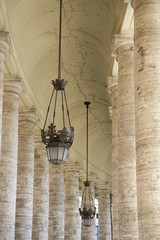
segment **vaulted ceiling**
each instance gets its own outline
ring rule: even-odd
[[[107,180],[111,181],[111,121],[109,117],[108,107],[110,106],[110,100],[105,87],[107,77],[112,75],[113,69],[113,59],[111,56],[111,45],[114,34],[118,34],[122,31],[122,27],[127,28],[131,27],[124,25],[124,19],[127,13],[126,11],[128,4],[125,4],[123,0],[75,0],[63,0],[62,40],[62,76],[68,83],[66,87],[66,91],[70,113],[71,122],[75,130],[75,137],[74,142],[70,150],[69,157],[70,161],[79,161],[84,167],[86,160],[86,111],[83,102],[87,100],[91,102],[89,114],[89,168],[90,172],[94,172],[102,180]],[[57,77],[58,49],[59,0],[0,0],[0,25],[1,31],[8,31],[10,35],[12,50],[10,56],[6,58],[5,75],[21,76],[24,84],[25,92],[21,97],[20,106],[34,108],[38,111],[40,118],[38,125],[40,129],[42,127],[52,89],[51,80],[58,78]]]

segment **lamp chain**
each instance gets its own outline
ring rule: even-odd
[[[87,113],[87,135],[86,148],[86,161],[87,159],[86,164],[86,179],[88,182],[88,105],[86,105]]]
[[[44,131],[46,124],[47,121],[50,108],[53,97],[54,93],[54,88],[53,88],[50,100],[49,105],[48,107],[46,116],[43,128]]]
[[[61,80],[61,36],[62,28],[61,30],[62,26],[61,28],[62,24],[62,0],[60,0],[60,12],[59,19],[60,17],[59,22],[59,53],[58,68],[58,79]]]

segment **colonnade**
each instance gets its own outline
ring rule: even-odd
[[[160,21],[159,17],[160,9],[160,1],[144,0],[132,0],[131,3],[134,10],[134,35],[123,34],[114,36],[113,43],[113,55],[116,59],[118,63],[118,77],[108,77],[107,82],[107,90],[111,96],[112,104],[112,188],[113,220],[113,239],[125,240],[138,239],[143,240],[156,239],[160,239],[160,217],[159,213],[160,207],[160,183],[159,179],[160,175],[160,104],[160,49],[159,45],[160,35]]]
[[[132,0],[132,5],[134,9],[134,35],[119,35],[114,37],[113,53],[118,63],[118,77],[109,77],[107,81],[108,90],[111,95],[112,103],[112,177],[113,231],[111,231],[110,188],[110,183],[98,183],[92,178],[92,191],[94,197],[94,183],[99,187],[99,240],[111,240],[113,234],[113,240],[148,240],[160,238],[160,161],[160,57],[160,22],[159,18],[160,0]],[[23,91],[23,79],[14,77],[4,77],[4,62],[10,48],[8,34],[3,32],[0,36],[0,148],[1,152],[0,167],[0,239],[27,239],[72,240],[79,239],[86,240],[95,240],[95,227],[88,228],[80,227],[80,218],[78,213],[79,175],[81,168],[78,163],[66,163],[66,165],[54,166],[48,163],[44,147],[41,143],[39,134],[34,134],[38,115],[35,109],[19,109],[19,98]]]
[[[69,161],[61,165],[57,165],[49,164],[46,152],[45,147],[41,140],[40,130],[37,129],[37,123],[39,116],[37,110],[31,108],[19,107],[19,103],[20,95],[24,93],[23,79],[13,76],[4,76],[4,66],[5,56],[9,51],[9,38],[8,33],[3,32],[0,35],[0,105],[0,140],[1,157],[0,160],[0,239],[5,240],[19,239],[28,240],[59,240],[96,239],[95,224],[90,228],[81,227],[79,211],[79,182],[80,174],[83,170],[82,166],[78,163]],[[100,192],[101,197],[99,200],[100,210],[105,202],[108,214],[102,210],[100,212],[100,218],[102,218],[102,226],[105,226],[105,217],[109,222],[108,217],[110,214],[110,203],[108,200],[108,192]],[[101,231],[107,236],[111,231],[110,224],[108,221],[108,226]],[[92,182],[93,199],[94,197],[95,176],[90,175],[90,179]]]

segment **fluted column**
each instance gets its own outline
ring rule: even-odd
[[[34,154],[34,188],[33,209],[33,216],[32,235],[32,239],[35,240],[48,240],[48,227],[49,207],[49,164],[45,147],[43,143],[42,143],[40,131],[39,129],[35,131],[35,135]]]
[[[0,35],[0,155],[1,153],[1,145],[2,129],[2,118],[3,102],[3,87],[4,71],[4,64],[6,56],[9,52],[11,45],[10,47],[9,33],[7,32],[2,32],[1,30]]]
[[[33,204],[33,185],[34,163],[34,131],[36,124],[38,118],[37,113],[34,109],[23,109],[19,111],[19,117],[18,140],[18,157],[17,180],[17,195],[16,208],[15,239],[32,240],[32,226]]]
[[[119,239],[128,240],[134,239],[138,239],[138,231],[137,208],[137,199],[136,176],[136,160],[135,137],[135,122],[134,99],[134,62],[133,39],[133,35],[119,35],[114,37],[114,46],[115,52],[117,56],[118,66],[118,84],[119,118],[118,135],[119,139],[118,144],[118,185],[119,207]]]
[[[135,69],[134,73],[135,75],[135,114],[136,136],[136,142],[137,174],[138,221],[139,227],[139,240],[160,239],[160,43],[160,0],[136,0],[132,1],[134,9],[135,57],[134,65]]]
[[[78,163],[65,163],[64,168],[65,166],[65,240],[80,240],[81,238],[81,228],[80,223],[79,204],[79,172],[82,168],[80,164]]]
[[[82,225],[81,228],[81,239],[84,240],[96,240],[96,233],[95,220],[94,218],[94,222],[92,226],[88,227],[86,227]],[[97,179],[96,175],[92,174],[90,174],[88,178],[89,182],[90,182],[90,186],[92,194],[93,200],[95,203],[95,192],[94,190],[96,182],[97,184]],[[82,177],[83,180],[86,180],[84,179],[86,178]]]
[[[13,77],[4,80],[3,106],[2,130],[2,145],[0,167],[0,225],[0,238],[10,240],[14,239],[15,227],[15,218],[16,196],[17,172],[17,162],[18,140],[18,116],[19,100],[19,96],[22,91],[22,84],[21,79]]]
[[[111,94],[112,106],[112,209],[113,217],[112,215],[113,231],[113,240],[119,240],[119,222],[118,203],[118,85],[118,81],[117,77],[108,77],[107,80],[107,89],[110,94]]]
[[[98,186],[98,204],[99,202],[98,209],[98,239],[101,240],[110,240],[112,239],[111,224],[111,205],[110,200],[111,184],[109,183],[100,183]]]
[[[49,238],[47,239],[51,240],[55,239],[56,240],[64,240],[64,164],[59,165],[55,165],[50,163],[49,166]]]

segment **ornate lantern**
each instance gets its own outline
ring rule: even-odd
[[[68,108],[66,95],[65,91],[65,87],[67,82],[62,79],[61,78],[61,36],[62,14],[62,0],[60,0],[60,10],[59,31],[59,51],[58,72],[58,79],[52,81],[53,88],[45,120],[43,128],[41,131],[42,141],[46,146],[47,153],[49,162],[53,163],[54,164],[60,164],[64,162],[65,162],[69,149],[73,142],[74,134],[74,129],[71,125]],[[62,105],[61,103],[62,109],[62,118],[63,126],[62,130],[56,130],[55,121],[56,109],[58,92],[60,94]],[[46,124],[47,121],[50,108],[52,102],[54,97],[54,92],[56,92],[55,95],[54,105],[53,118],[53,122],[48,126],[48,130],[45,130]],[[68,116],[68,123],[71,131],[67,131],[66,124],[65,114],[64,113],[66,107],[67,118]]]
[[[88,110],[90,103],[91,102],[84,102],[85,106],[86,104],[87,114],[87,139],[86,144],[87,142],[86,160],[86,181],[84,183],[84,188],[82,196],[82,199],[81,208],[79,208],[80,215],[82,218],[82,224],[87,227],[89,227],[93,224],[96,211],[96,206],[95,208],[94,203],[90,186],[90,182],[88,180]]]

